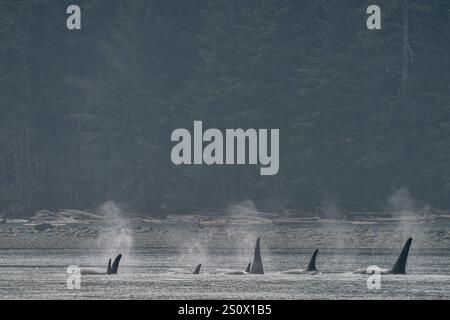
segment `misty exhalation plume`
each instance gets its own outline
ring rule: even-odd
[[[96,246],[98,250],[104,251],[106,256],[114,256],[121,253],[127,256],[127,253],[132,249],[133,241],[132,232],[127,225],[127,221],[124,216],[124,212],[112,201],[106,201],[99,209],[100,212],[105,220],[105,230],[101,233],[97,239]]]
[[[395,214],[399,214],[402,216],[415,213],[417,211],[417,207],[415,202],[413,198],[412,198],[408,189],[403,187],[396,190],[388,197],[387,202],[387,206],[389,211]]]
[[[243,202],[236,203],[228,207],[227,207],[225,211],[227,215],[232,216],[239,216],[254,215],[258,214],[258,211],[253,201],[246,199],[248,200],[241,201]]]
[[[340,205],[339,207],[339,199],[338,195],[334,194],[336,195],[328,196],[322,201],[321,205],[321,209],[323,216],[323,218],[340,219],[342,217]]]

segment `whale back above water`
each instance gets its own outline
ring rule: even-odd
[[[253,263],[251,264],[250,273],[253,274],[264,274],[263,265],[260,250],[260,238],[258,238],[256,242],[255,248],[254,255]]]
[[[304,274],[309,273],[313,274],[317,273],[316,264],[316,258],[318,253],[318,249],[315,249],[310,259],[308,266],[304,269],[294,269],[280,272],[283,274]]]
[[[107,274],[104,269],[98,268],[81,268],[80,271],[81,275],[105,275]]]
[[[122,255],[120,253],[111,264],[111,258],[109,259],[106,270],[98,268],[82,268],[81,270],[81,274],[84,275],[108,275],[117,274],[118,269],[119,265]]]
[[[396,261],[391,269],[380,269],[380,273],[383,275],[387,275],[391,274],[395,275],[402,274],[406,274],[406,265],[409,252],[412,241],[412,238],[409,238],[404,245],[401,252]],[[354,273],[365,274],[370,274],[374,271],[369,271],[369,268],[365,269],[358,269],[354,271]]]

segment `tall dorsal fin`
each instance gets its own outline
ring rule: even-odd
[[[311,257],[310,261],[306,269],[306,271],[317,271],[316,266],[316,258],[318,251],[318,249],[316,249]]]
[[[107,274],[111,274],[111,257],[108,262],[107,270]]]
[[[258,238],[256,242],[254,254],[253,264],[252,262],[251,266],[250,273],[255,274],[264,274],[263,265],[260,250],[260,238]]]
[[[110,269],[110,273],[108,274],[117,274],[118,269],[120,260],[122,256],[120,253],[115,259],[112,264],[111,268]]]
[[[193,274],[199,274],[200,272],[200,271],[202,264],[199,264],[195,269]]]
[[[249,263],[246,268],[245,272],[250,273],[251,269],[251,265],[253,264]]]
[[[394,265],[391,269],[389,273],[394,274],[405,274],[406,272],[406,265],[410,247],[412,242],[412,238],[409,238],[406,242],[401,252]]]

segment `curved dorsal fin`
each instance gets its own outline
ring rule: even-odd
[[[107,270],[107,274],[111,274],[111,257],[108,262]]]
[[[318,249],[316,249],[311,257],[310,261],[306,269],[306,271],[317,271],[316,266],[316,258],[318,251]]]
[[[251,269],[251,264],[250,262],[247,266],[246,270],[245,271],[245,272],[250,273]]]
[[[401,252],[394,265],[390,271],[389,273],[394,274],[405,274],[406,272],[406,264],[409,252],[410,247],[412,242],[412,238],[409,238],[406,242]]]
[[[193,274],[199,274],[200,272],[200,271],[202,264],[199,264],[195,269]]]
[[[264,274],[263,266],[262,261],[260,250],[260,238],[258,238],[256,242],[254,255],[254,259],[252,264],[251,265],[250,273],[255,274]]]
[[[115,259],[112,264],[110,271],[110,274],[117,274],[118,269],[120,260],[122,256],[120,253]]]

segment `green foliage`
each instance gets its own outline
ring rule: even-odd
[[[312,210],[328,199],[338,199],[343,207],[350,209],[378,209],[393,189],[407,186],[418,200],[440,207],[449,207],[450,177],[450,53],[450,4],[443,0],[430,2],[425,0],[379,1],[383,16],[383,30],[371,31],[364,28],[368,1],[210,0],[189,1],[137,0],[125,1],[82,0],[82,31],[68,31],[65,27],[66,1],[0,1],[0,210],[31,212],[35,209],[65,207],[88,208],[110,198],[142,212],[161,209],[218,208],[249,198],[262,208],[271,209],[290,208]],[[205,126],[221,128],[280,128],[280,173],[273,177],[261,177],[257,167],[221,167],[173,166],[170,161],[170,132],[179,127],[191,127],[193,120],[203,120]],[[408,12],[408,52],[405,71],[404,7]]]

